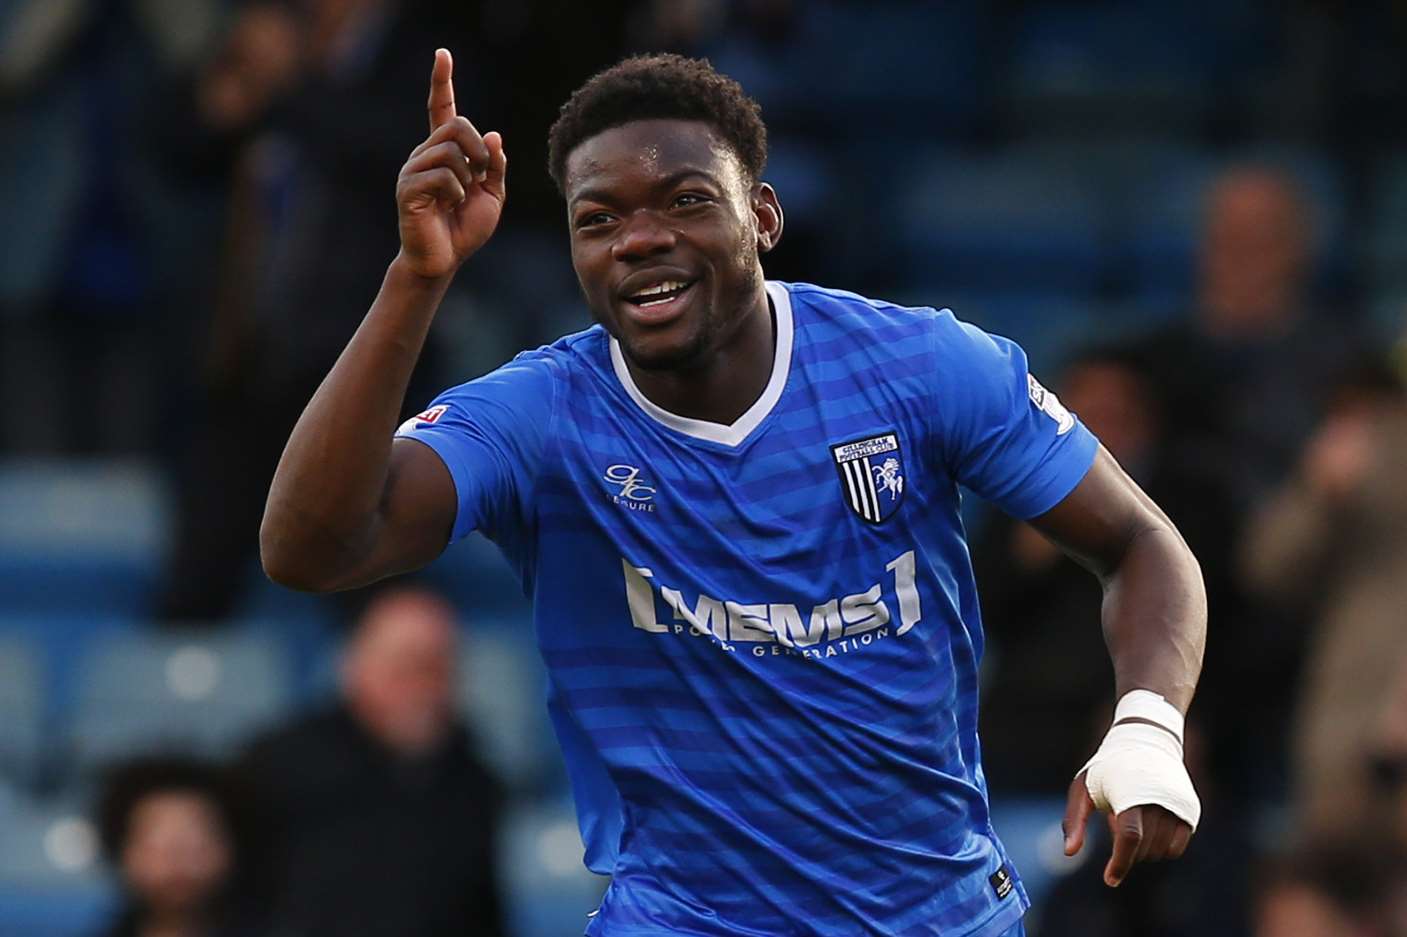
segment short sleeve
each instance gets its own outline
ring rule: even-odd
[[[1016,343],[960,321],[944,310],[936,321],[937,427],[942,454],[957,481],[1017,518],[1028,519],[1050,510],[1077,486],[1092,465],[1099,443],[1086,427],[1030,374],[1025,353]]]
[[[532,484],[540,469],[552,417],[555,391],[555,364],[541,351],[524,353],[493,372],[441,393],[425,411],[406,421],[396,430],[396,437],[415,440],[434,450],[449,470],[455,486],[458,508],[450,540],[455,541],[478,529],[493,538],[511,534],[523,521]]]

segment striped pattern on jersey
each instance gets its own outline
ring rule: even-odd
[[[898,307],[808,285],[769,283],[779,332],[776,398],[734,435],[652,413],[616,372],[608,336],[596,327],[518,359],[509,390],[471,383],[436,400],[471,413],[407,431],[439,451],[455,475],[463,512],[483,509],[471,522],[493,534],[532,592],[538,640],[549,672],[549,708],[566,759],[590,866],[613,880],[586,933],[599,937],[658,935],[996,935],[1018,921],[1027,901],[1018,879],[999,896],[991,877],[1009,864],[989,821],[977,735],[977,674],[984,641],[959,510],[959,479],[1022,514],[1044,509],[1074,486],[1092,458],[1094,442],[1083,429],[1057,438],[1054,423],[1026,400],[1025,358],[1016,347],[961,325],[949,312]],[[465,466],[472,457],[477,475],[500,473],[505,493],[485,496]],[[989,414],[961,396],[990,398]]]

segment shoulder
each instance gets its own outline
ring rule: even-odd
[[[864,296],[853,292],[802,283],[786,284],[794,306],[818,341],[844,337],[857,344],[887,344],[906,342],[935,356],[934,365],[945,370],[970,368],[979,364],[984,356],[1001,357],[1002,346],[1012,344],[1007,340],[988,334],[978,327],[962,320],[949,308],[937,305],[909,305]]]
[[[843,330],[862,329],[891,329],[925,330],[945,314],[950,317],[951,313],[928,306],[912,306],[864,296],[850,291],[819,286],[807,283],[782,283],[790,295],[794,310],[802,313],[809,324]]]
[[[563,337],[550,344],[522,352],[492,371],[446,389],[436,400],[437,405],[469,404],[476,401],[511,405],[515,400],[532,404],[550,403],[555,397],[560,385],[571,382],[576,376],[600,369],[608,360],[607,341],[604,331],[598,325]],[[431,421],[439,416],[434,407],[412,419],[411,423]]]
[[[522,351],[496,369],[457,386],[465,388],[511,380],[539,383],[558,380],[577,370],[589,367],[592,361],[605,353],[606,342],[604,332],[598,325],[588,329],[561,337],[550,344]]]

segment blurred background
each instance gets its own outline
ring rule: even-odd
[[[572,88],[628,51],[669,50],[707,56],[760,100],[772,139],[769,169],[789,222],[768,274],[940,307],[1022,342],[1040,373],[1175,519],[1203,562],[1212,602],[1206,673],[1189,723],[1188,758],[1206,806],[1202,829],[1182,863],[1140,869],[1115,893],[1098,884],[1106,844],[1064,861],[1057,832],[1067,782],[1108,725],[1113,681],[1098,629],[1099,586],[1026,527],[972,506],[968,516],[988,632],[982,735],[996,823],[1033,895],[1032,937],[1339,937],[1407,935],[1407,345],[1407,5],[1401,2],[734,0],[450,3],[425,0],[8,0],[0,5],[0,937],[339,937],[578,934],[604,883],[587,874],[544,703],[526,603],[495,549],[476,537],[454,547],[421,576],[366,593],[314,599],[271,586],[257,570],[256,531],[271,471],[294,419],[365,311],[396,248],[394,177],[425,132],[423,102],[434,47],[453,49],[460,113],[503,134],[514,161],[506,219],[492,243],[462,271],[436,325],[406,410],[528,348],[589,324],[570,266],[563,209],[544,170],[546,129]]]

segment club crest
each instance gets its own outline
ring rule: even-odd
[[[901,501],[905,485],[900,448],[896,433],[888,433],[830,446],[837,467],[843,498],[853,511],[864,520],[876,524],[882,523],[894,513]]]

